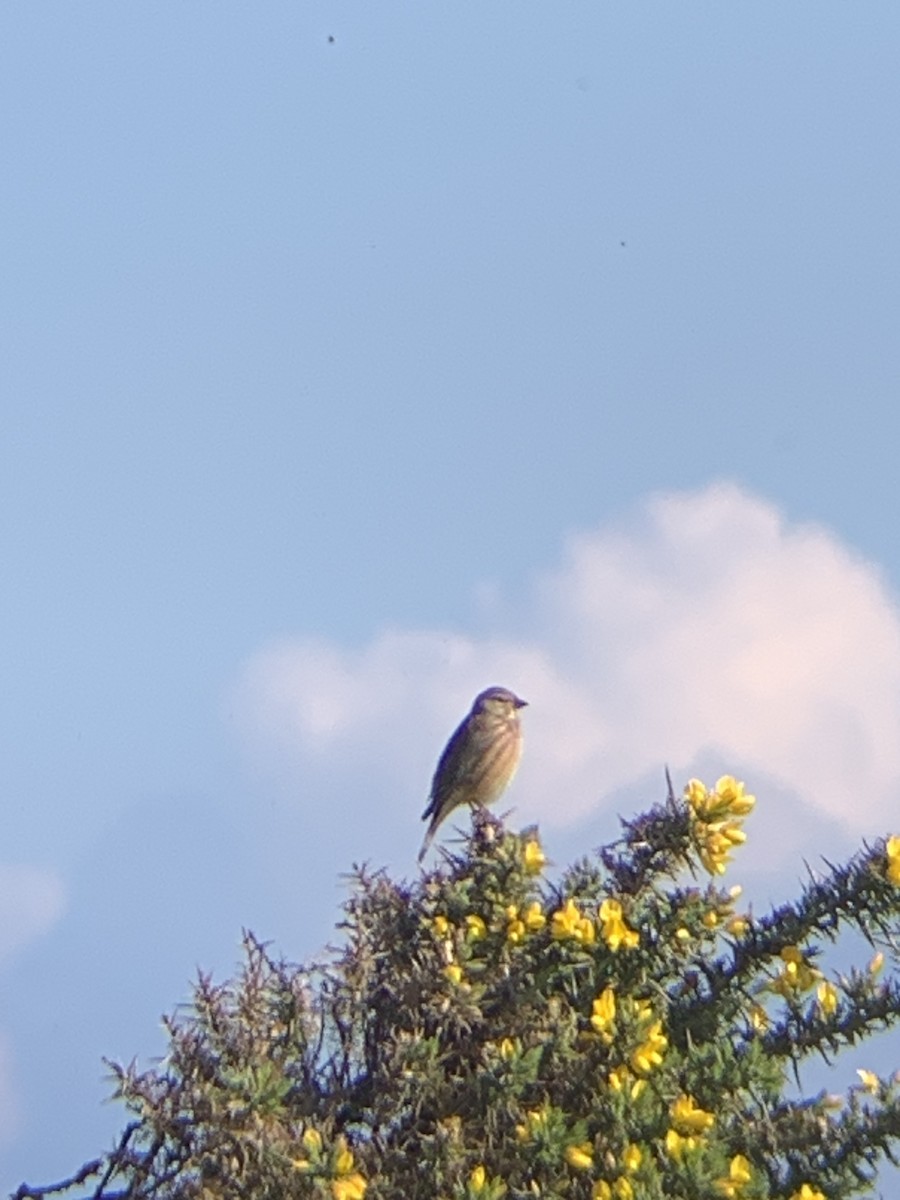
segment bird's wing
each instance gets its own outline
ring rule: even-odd
[[[440,810],[449,795],[464,781],[466,773],[464,767],[466,757],[465,748],[467,737],[467,718],[459,726],[449,740],[440,758],[433,777],[429,801],[422,819],[426,819]]]

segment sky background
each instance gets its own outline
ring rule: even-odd
[[[616,818],[662,798],[666,763],[677,781],[733,770],[760,799],[734,879],[762,904],[795,895],[802,862],[851,854],[861,840],[900,827],[900,543],[898,537],[900,162],[898,155],[900,8],[894,3],[405,3],[30,3],[0,7],[0,672],[0,1191],[62,1177],[111,1144],[126,1115],[111,1104],[101,1057],[147,1062],[164,1047],[158,1018],[186,998],[197,967],[229,976],[246,926],[293,960],[313,955],[330,939],[350,863],[366,861],[412,877],[430,776],[445,740],[480,688],[502,682],[527,698],[525,759],[507,799],[514,825],[536,820],[558,865],[616,833]],[[900,1066],[896,1040],[888,1054],[862,1065]]]

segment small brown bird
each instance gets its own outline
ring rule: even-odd
[[[497,800],[512,779],[520,759],[523,740],[518,711],[528,703],[504,687],[489,687],[476,697],[468,714],[451,737],[439,760],[432,782],[429,802],[422,819],[430,821],[419,857],[421,863],[440,823],[457,807],[464,804],[486,806]]]

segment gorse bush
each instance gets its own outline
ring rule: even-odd
[[[800,1067],[811,1055],[829,1055],[896,1023],[900,1015],[895,949],[900,909],[900,838],[890,838],[808,884],[799,899],[761,917],[740,912],[740,890],[720,883],[754,800],[729,776],[710,790],[693,780],[684,793],[623,826],[621,840],[569,869],[558,884],[546,883],[545,858],[535,830],[510,834],[482,813],[462,851],[412,885],[358,869],[345,910],[342,945],[324,964],[299,967],[277,960],[253,936],[246,936],[243,972],[231,983],[199,979],[190,1009],[168,1021],[169,1053],[150,1071],[114,1067],[117,1093],[133,1117],[112,1153],[90,1163],[57,1190],[85,1188],[95,1197],[375,1200],[491,1200],[541,1197],[580,1200],[839,1200],[865,1193],[900,1135],[900,1093],[896,1081],[868,1073],[845,1095],[795,1096]],[[833,978],[826,970],[822,947],[850,929],[863,933],[877,952],[867,966]],[[18,1196],[44,1196],[50,1189],[22,1188]]]

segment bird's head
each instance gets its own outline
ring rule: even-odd
[[[508,718],[515,715],[518,709],[526,706],[527,702],[508,689],[503,687],[494,686],[483,691],[478,695],[473,703],[472,710],[473,715],[485,713],[500,718]]]

